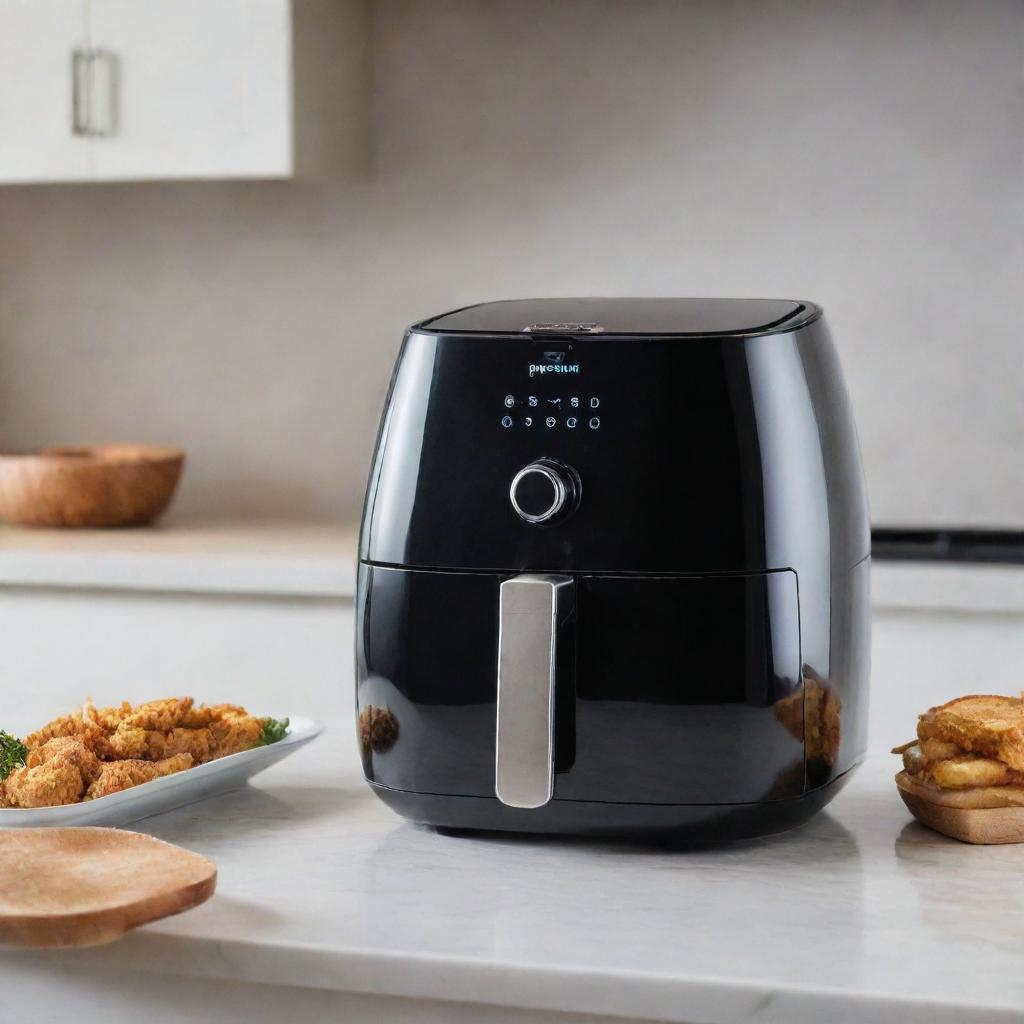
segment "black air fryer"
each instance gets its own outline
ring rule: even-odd
[[[409,329],[399,356],[378,437],[363,517],[357,603],[357,704],[359,739],[367,781],[382,800],[413,821],[449,828],[714,839],[773,833],[802,822],[830,800],[864,754],[869,652],[869,531],[855,431],[841,371],[819,306],[790,300],[658,299],[547,299],[480,304],[428,319]]]

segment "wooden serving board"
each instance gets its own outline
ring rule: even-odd
[[[936,831],[961,841],[981,845],[1019,843],[1024,842],[1024,807],[967,808],[948,806],[929,800],[915,792],[912,787],[897,776],[897,786],[904,803],[918,821]]]
[[[204,857],[146,835],[113,829],[88,828],[14,829],[0,833],[0,946],[35,948],[61,948],[104,944],[143,924],[190,909],[206,901],[215,892],[216,866]]]

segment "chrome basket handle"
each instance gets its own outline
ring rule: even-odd
[[[555,697],[558,627],[571,610],[574,597],[572,577],[523,574],[503,582],[500,587],[498,656],[495,791],[500,802],[517,808],[537,808],[549,803],[553,794]]]

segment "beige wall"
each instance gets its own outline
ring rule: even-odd
[[[681,0],[378,0],[374,5],[374,172],[365,181],[0,188],[0,440],[6,445],[116,438],[164,440],[186,445],[193,456],[176,514],[243,513],[335,518],[356,514],[383,393],[402,329],[412,319],[471,301],[539,294],[727,294],[807,297],[825,305],[847,369],[864,445],[875,521],[1020,521],[1024,516],[1021,313],[1024,276],[1024,5],[1017,0],[688,1]]]

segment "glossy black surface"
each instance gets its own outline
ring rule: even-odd
[[[603,333],[647,337],[652,335],[701,336],[720,334],[754,334],[774,330],[784,324],[794,326],[817,316],[820,312],[814,304],[792,300],[756,299],[658,298],[555,298],[499,301],[470,306],[431,318],[418,325],[419,329],[443,333],[468,332],[476,334],[519,334],[531,326],[582,323],[592,324]]]
[[[906,561],[928,561],[966,563],[991,563],[1024,564],[1024,531],[994,529],[875,527],[872,531],[872,554],[875,559]]]
[[[795,567],[824,557],[848,568],[870,553],[868,523],[848,401],[827,333],[820,319],[797,333],[746,338],[632,340],[599,338],[562,342],[409,334],[400,357],[372,471],[361,543],[361,558],[374,563],[448,569],[672,573],[742,571]],[[538,531],[517,516],[507,497],[512,478],[524,465],[545,457],[570,465],[579,475],[583,495],[576,512],[556,529]],[[580,373],[528,376],[531,365],[564,349]]]
[[[372,789],[380,799],[398,813],[416,822],[433,825],[456,833],[483,830],[546,833],[568,833],[595,838],[623,837],[686,844],[742,839],[779,833],[804,823],[825,806],[850,779],[850,771],[822,787],[795,798],[746,804],[661,805],[568,801],[554,802],[533,811],[506,807],[494,798],[457,797],[392,790],[371,782]]]
[[[386,796],[436,824],[471,828],[479,805],[479,827],[585,831],[582,805],[615,807],[606,821],[697,831],[765,829],[765,815],[701,810],[666,816],[657,807],[820,806],[797,798],[826,791],[862,757],[865,743],[869,633],[869,532],[855,433],[838,362],[820,312],[809,304],[782,331],[746,336],[505,336],[412,330],[403,345],[381,427],[364,513],[357,619],[358,700],[366,775],[389,793],[436,794],[424,803]],[[509,811],[493,798],[498,585],[523,570],[573,576],[576,593],[576,639],[557,684],[555,800],[541,811]],[[539,527],[521,520],[509,500],[509,485],[520,468],[541,457],[572,467],[579,477],[579,506],[564,521]],[[549,319],[585,322],[595,307],[562,300]],[[751,325],[750,307],[717,308],[718,322]],[[666,314],[652,309],[648,325]]]
[[[796,575],[784,571],[753,576],[656,578],[579,576],[575,581],[574,643],[562,645],[556,692],[555,799],[649,803],[738,803],[803,794],[805,785],[799,702],[802,685]],[[387,707],[398,723],[398,739],[388,750],[366,756],[367,777],[389,788],[468,796],[494,795],[497,628],[500,576],[362,567],[358,591],[362,616],[358,647],[358,708]]]

